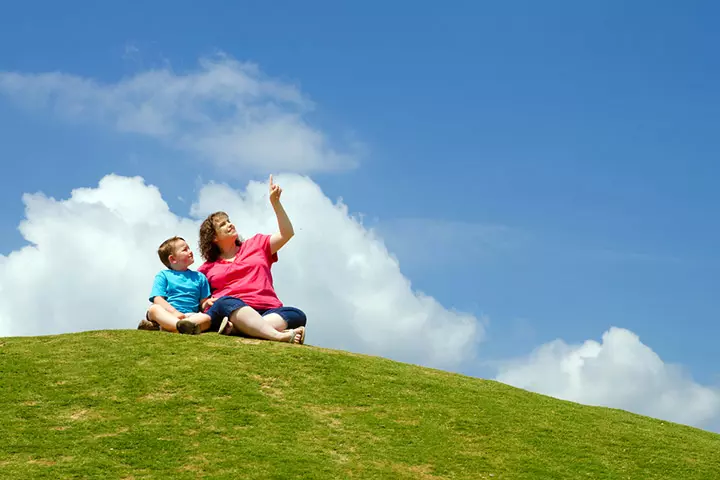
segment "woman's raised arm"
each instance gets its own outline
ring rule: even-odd
[[[279,185],[273,183],[272,175],[269,176],[269,195],[270,201],[277,218],[279,231],[271,235],[270,240],[271,254],[275,254],[281,248],[294,236],[294,230],[291,222],[280,201],[280,197],[282,190]]]

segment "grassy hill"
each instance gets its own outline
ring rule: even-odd
[[[381,359],[306,346],[251,341],[208,334],[197,337],[130,330],[28,338],[0,338],[0,478],[168,478],[487,479],[720,479],[720,435],[611,409],[582,406],[523,391],[505,385]]]

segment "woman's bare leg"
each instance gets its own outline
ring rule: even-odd
[[[294,341],[299,341],[301,330],[294,331],[278,331],[271,323],[267,321],[255,310],[252,307],[246,306],[234,311],[230,316],[229,320],[233,325],[235,329],[253,337],[269,340],[284,342],[290,341],[294,333],[295,337]]]
[[[281,332],[287,329],[289,324],[285,321],[283,317],[276,313],[271,313],[264,316],[262,316],[263,320],[270,324],[274,329]]]

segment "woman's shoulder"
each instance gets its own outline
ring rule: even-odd
[[[270,235],[267,234],[257,233],[244,240],[241,245],[247,248],[258,248],[258,247],[262,248],[265,244],[269,242]]]
[[[197,271],[205,275],[212,267],[216,262],[212,262],[206,261],[204,263],[200,265],[197,269]]]
[[[253,242],[260,242],[265,241],[263,240],[270,237],[270,235],[268,234],[260,233],[256,233],[244,241],[248,242],[252,241]]]

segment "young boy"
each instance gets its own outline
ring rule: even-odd
[[[146,320],[141,321],[137,329],[157,329],[184,334],[198,334],[210,328],[211,322],[211,316],[199,312],[204,309],[205,303],[211,295],[208,279],[201,273],[187,269],[194,261],[193,254],[185,240],[177,236],[164,241],[157,250],[161,261],[168,269],[160,271],[155,277],[149,299],[153,304],[149,308],[146,314]],[[160,326],[155,328],[154,323]]]

